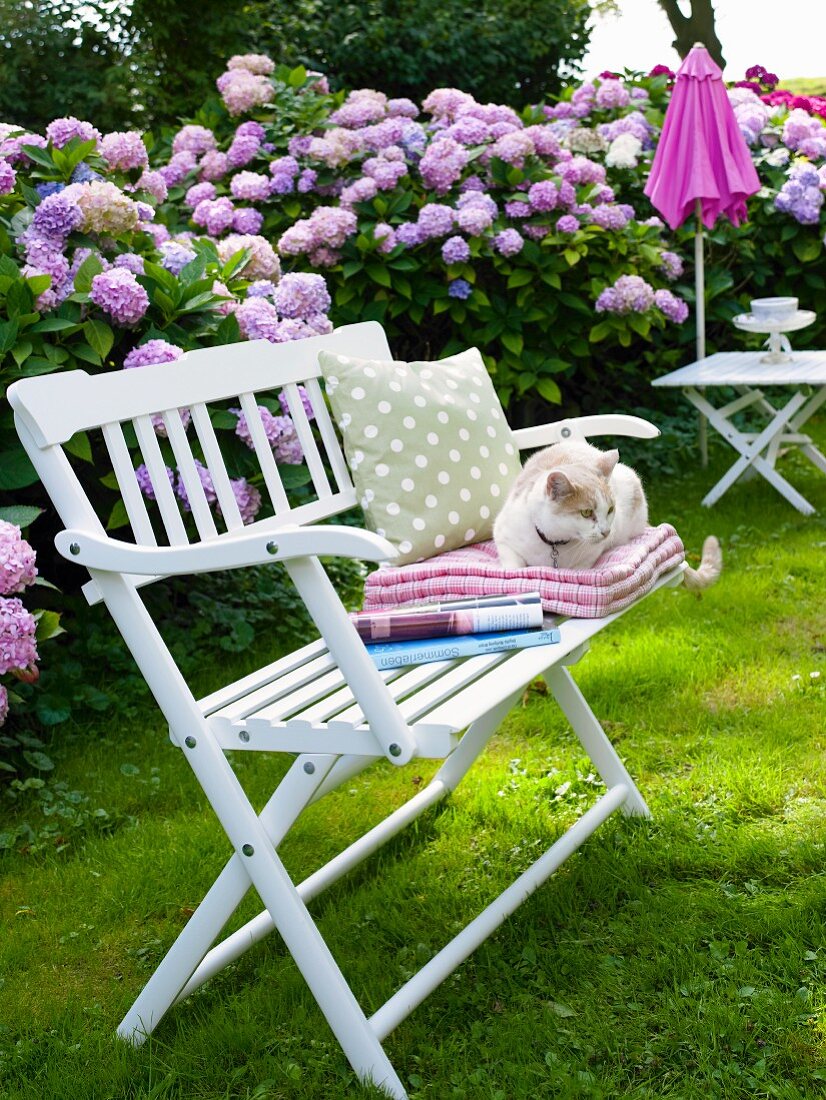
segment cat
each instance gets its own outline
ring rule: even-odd
[[[589,570],[602,554],[644,532],[648,525],[648,506],[641,480],[634,470],[619,462],[619,450],[601,451],[587,443],[575,441],[550,445],[529,458],[510,491],[494,523],[493,536],[500,562],[507,570],[532,566]],[[684,587],[695,591],[709,587],[719,577],[722,567],[722,554],[718,540],[712,535],[704,541],[701,563],[698,569],[685,567]]]

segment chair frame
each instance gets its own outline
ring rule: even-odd
[[[276,928],[358,1077],[401,1099],[408,1095],[382,1046],[382,1041],[613,813],[648,816],[649,808],[569,672],[595,636],[620,614],[560,622],[560,644],[381,672],[376,670],[319,559],[323,554],[389,562],[396,552],[386,540],[368,531],[324,522],[356,504],[356,494],[320,388],[317,355],[321,349],[379,359],[392,359],[382,327],[370,321],[284,346],[257,342],[189,353],[174,363],[94,376],[78,371],[18,381],[7,391],[21,440],[65,525],[55,542],[64,557],[88,568],[91,581],[83,588],[90,602],[104,601],[169,725],[171,739],[184,754],[232,846],[232,856],[116,1030],[122,1038],[138,1046],[156,1028],[167,1011]],[[525,871],[369,1018],[360,1007],[306,906],[313,899],[457,787],[524,689],[541,675],[608,790]],[[282,563],[318,629],[321,639],[200,700],[195,699],[137,591],[159,577]],[[430,783],[304,881],[294,884],[278,855],[278,847],[305,808],[380,759],[401,767],[420,756],[444,760]],[[239,397],[276,515],[243,527],[206,404]],[[94,429],[103,433],[131,524],[134,544],[108,536],[63,449],[74,433]],[[291,508],[257,412],[256,393],[278,389],[285,392],[313,479],[317,500]],[[653,438],[658,429],[634,416],[582,417],[515,431],[521,450],[606,434]],[[225,754],[228,749],[293,753],[296,757],[260,814],[255,812]],[[199,538],[190,543],[167,478],[151,419],[161,415],[187,491]],[[161,545],[137,485],[121,426],[131,420],[154,487],[168,545]],[[213,479],[227,531],[218,532],[195,469],[192,448],[179,414],[190,408],[198,441]],[[252,886],[266,906],[259,915],[218,943],[219,935]],[[316,416],[315,433],[303,412],[297,384],[306,385]],[[658,579],[657,588],[682,582],[681,567]]]

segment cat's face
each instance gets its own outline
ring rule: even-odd
[[[550,471],[540,486],[541,494],[535,513],[536,526],[543,534],[556,540],[575,540],[598,544],[610,537],[616,513],[616,503],[608,478],[598,471],[582,466],[572,465]]]

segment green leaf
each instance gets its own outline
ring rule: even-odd
[[[47,150],[37,146],[28,144],[19,146],[31,160],[43,167],[53,170],[55,166],[53,158]]]
[[[40,613],[37,619],[36,639],[39,643],[66,632],[59,624],[60,620],[60,613],[55,611],[45,610]]]
[[[117,500],[110,514],[106,524],[106,529],[111,530],[126,526],[130,521],[125,506],[122,500]]]
[[[51,276],[47,274],[26,276],[26,281],[33,295],[38,296],[51,287],[52,280]]]
[[[237,319],[233,314],[229,314],[222,319],[215,331],[215,335],[216,343],[222,345],[234,343],[240,341],[240,331]]]
[[[93,253],[83,261],[74,278],[74,286],[76,291],[82,293],[89,293],[91,290],[93,278],[104,270],[99,257]]]
[[[0,508],[0,520],[13,524],[23,529],[27,527],[37,519],[45,510],[34,506],[20,505],[12,505],[6,507]]]
[[[296,488],[310,483],[311,479],[311,475],[305,464],[279,464],[279,472],[283,484],[285,488]]]
[[[582,258],[580,253],[573,249],[564,249],[563,254],[564,258],[570,266],[574,266]]]
[[[93,459],[91,447],[88,435],[84,432],[79,432],[74,435],[64,445],[65,449],[71,454],[87,462],[92,463]]]
[[[225,410],[212,410],[210,413],[210,419],[213,426],[219,429],[235,429],[238,422],[237,416]]]
[[[819,237],[799,235],[792,243],[792,249],[797,259],[803,263],[808,263],[818,259],[824,249]]]
[[[125,763],[120,766],[120,773],[127,776],[134,776],[140,774],[140,768],[136,765],[129,763]]]
[[[520,355],[523,349],[524,343],[523,337],[520,333],[510,332],[503,332],[501,336],[501,341],[504,346],[515,355]]]
[[[593,326],[589,333],[589,341],[593,343],[599,342],[609,336],[613,331],[613,327],[611,323],[607,321],[602,321]]]
[[[101,359],[97,352],[86,343],[72,345],[72,352],[77,358],[96,366],[101,366]]]
[[[17,449],[0,452],[0,490],[13,490],[27,487],[38,482],[38,476],[28,457],[21,447],[15,448]]]
[[[19,329],[18,320],[11,320],[0,324],[0,357],[8,351],[12,349],[16,343]]]
[[[302,65],[300,65],[291,70],[288,79],[289,86],[293,88],[299,88],[303,86],[307,79],[307,69]]]
[[[388,288],[392,286],[391,276],[387,269],[383,264],[375,263],[368,263],[365,268],[368,275],[373,281],[382,286]]]
[[[47,333],[63,331],[67,329],[76,327],[75,323],[68,319],[57,317],[47,317],[31,326],[29,330],[32,333]]]
[[[512,272],[507,281],[507,288],[511,289],[526,286],[534,281],[535,273],[528,269],[524,268]]]
[[[92,349],[104,360],[109,353],[114,343],[114,334],[109,325],[102,321],[91,319],[83,323],[83,333]]]
[[[38,718],[43,725],[50,726],[59,724],[67,720],[71,715],[71,708],[64,703],[51,702],[48,700],[43,700],[36,705],[35,712]]]
[[[561,391],[558,385],[553,380],[546,378],[539,378],[536,382],[535,387],[537,391],[544,400],[552,404],[561,404]]]
[[[54,764],[50,757],[39,751],[24,751],[22,755],[25,761],[34,768],[41,771],[48,771],[53,770]]]

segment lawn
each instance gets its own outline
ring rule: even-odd
[[[826,479],[797,456],[781,460],[791,479],[820,510],[813,518],[799,515],[760,479],[739,484],[710,512],[698,502],[732,460],[717,447],[709,470],[647,481],[653,520],[672,520],[693,553],[712,530],[724,543],[725,575],[700,601],[681,591],[661,591],[606,632],[574,672],[652,808],[651,821],[612,819],[387,1040],[386,1048],[413,1098],[492,1100],[573,1097],[821,1097],[826,1091],[824,988],[826,981],[826,611]],[[358,1084],[278,938],[268,939],[170,1014],[142,1050],[115,1041],[113,1030],[227,856],[227,843],[181,755],[169,744],[149,698],[117,729],[100,714],[58,736],[49,750],[69,788],[84,790],[107,811],[108,828],[71,835],[63,849],[6,856],[0,886],[0,1095],[5,1100],[106,1100],[110,1098],[299,1100],[379,1096]],[[553,704],[535,684],[457,793],[311,906],[363,1007],[370,1012],[536,856],[600,787]],[[302,876],[416,788],[435,766],[377,767],[310,810],[282,852],[290,870]],[[286,764],[247,755],[237,760],[241,780],[260,806]],[[197,686],[205,692],[228,672],[216,662]],[[824,445],[826,422],[814,430]]]

